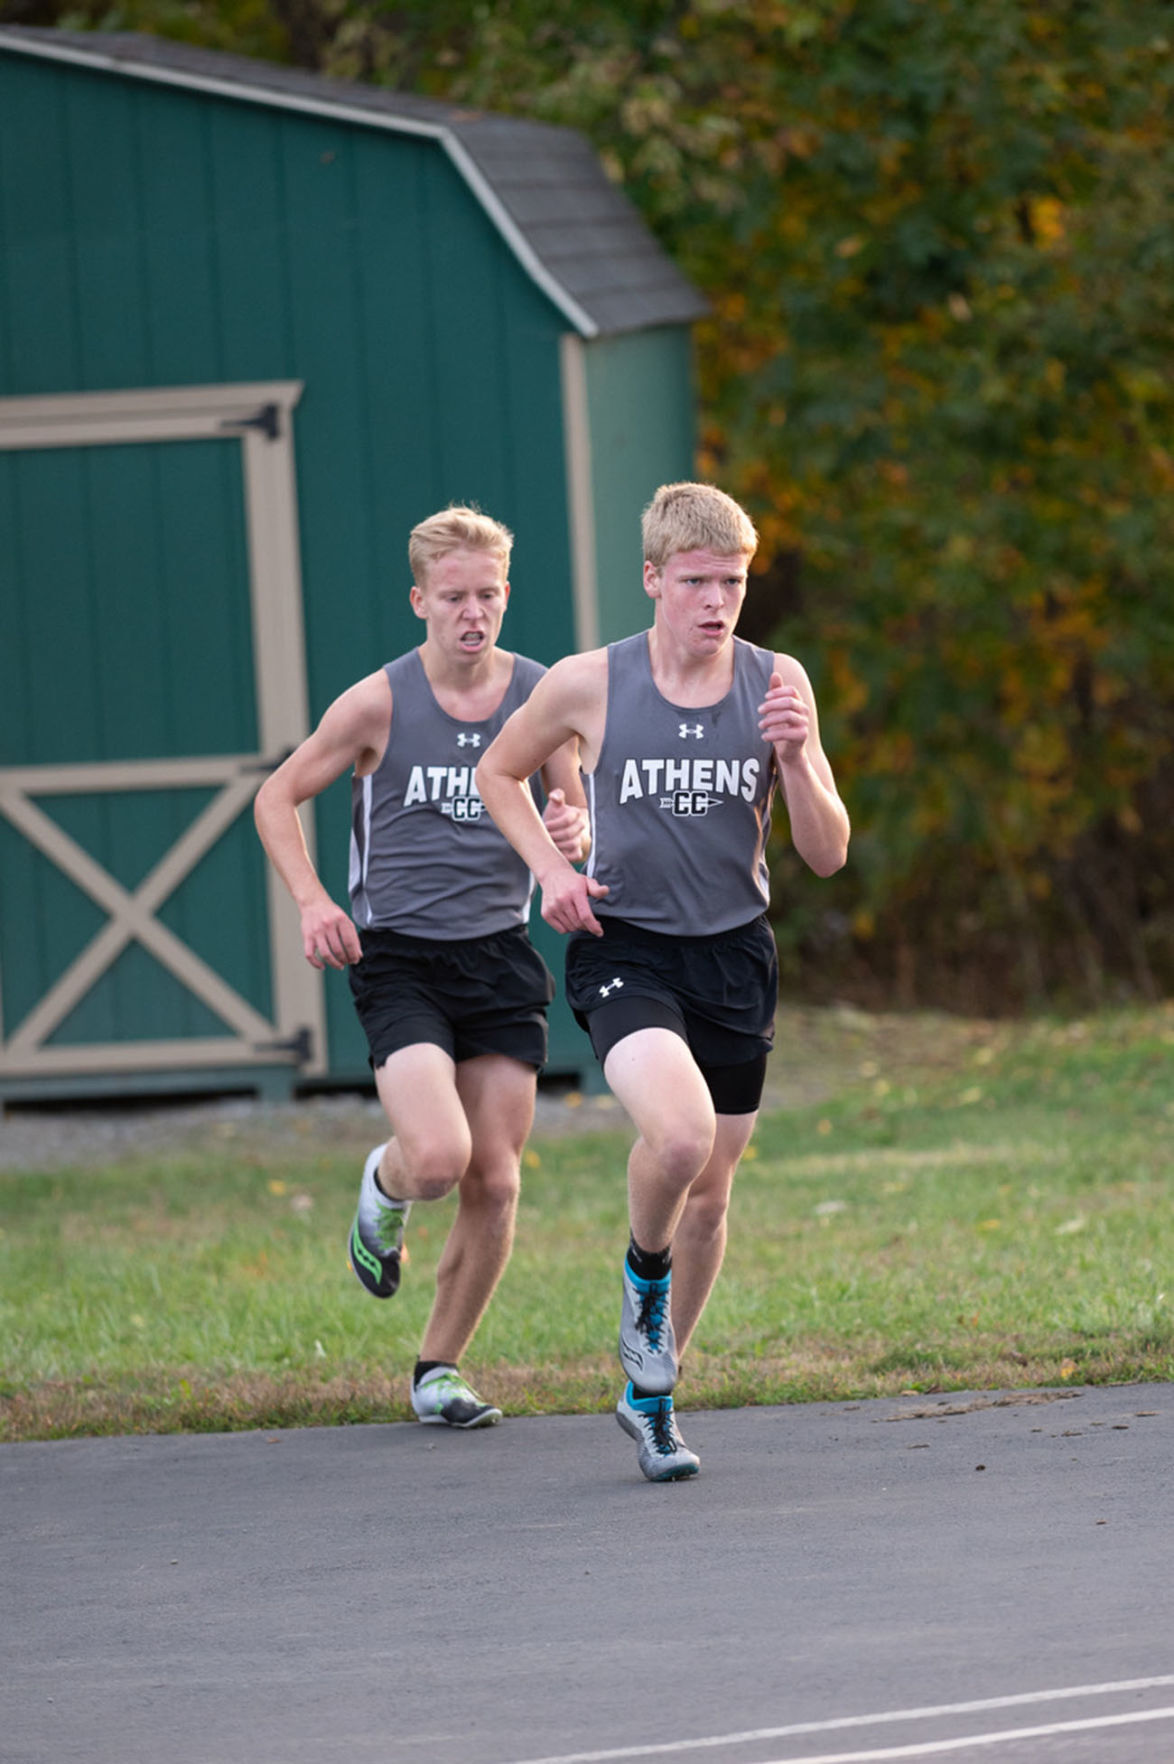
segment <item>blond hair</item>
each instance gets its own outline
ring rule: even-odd
[[[503,524],[484,514],[474,506],[451,505],[417,524],[410,533],[408,548],[409,563],[417,586],[425,585],[429,569],[444,557],[458,550],[483,551],[501,560],[507,571],[515,536]]]
[[[751,558],[758,547],[758,534],[751,520],[737,502],[716,487],[705,483],[681,482],[661,486],[644,511],[642,523],[644,559],[659,570],[677,553],[705,549],[719,556]]]

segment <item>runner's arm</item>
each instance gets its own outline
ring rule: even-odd
[[[839,870],[846,862],[850,828],[848,813],[838,793],[831,767],[820,743],[817,707],[808,676],[796,658],[776,653],[768,691],[760,709],[760,729],[772,743],[782,791],[790,822],[792,842],[800,856],[816,874],[827,877]]]
[[[301,804],[319,795],[347,770],[369,771],[381,756],[390,732],[391,694],[386,676],[381,670],[348,689],[329,707],[318,726],[264,782],[254,801],[254,819],[262,845],[299,910],[304,953],[311,966],[341,968],[362,958],[360,940],[352,920],[329,896],[310,858],[298,809]]]
[[[606,894],[607,889],[578,871],[557,847],[536,809],[526,781],[537,771],[543,771],[559,752],[590,742],[595,721],[593,704],[601,678],[606,690],[606,652],[593,652],[560,661],[539,681],[526,703],[514,712],[487,751],[477,770],[477,787],[493,819],[530,868],[542,892],[542,917],[560,932],[584,929],[603,934],[589,902]]]
[[[579,864],[585,859],[590,848],[589,818],[580,770],[578,741],[573,741],[558,749],[542,768],[541,774],[547,800],[542,816],[543,826],[561,854],[573,864]]]

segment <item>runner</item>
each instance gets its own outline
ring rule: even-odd
[[[547,1055],[546,1011],[554,980],[526,934],[533,878],[485,813],[475,787],[475,762],[545,672],[542,666],[496,645],[509,597],[510,532],[474,508],[452,507],[421,522],[410,535],[411,605],[427,631],[422,644],[354,684],[330,706],[316,729],[263,785],[256,799],[256,824],[264,847],[300,911],[304,954],[314,968],[348,968],[355,1005],[368,1040],[376,1086],[393,1134],[367,1157],[348,1249],[352,1270],[369,1294],[387,1299],[399,1288],[405,1227],[412,1205],[458,1192],[458,1210],[438,1265],[435,1298],[412,1378],[411,1403],[420,1421],[474,1429],[502,1419],[461,1377],[459,1366],[509,1259],[519,1192],[521,1153],[533,1119],[537,1073]],[[309,859],[297,808],[352,770],[351,916],[331,899]],[[549,793],[541,824],[568,867],[585,855],[587,819],[573,739],[536,766]]]
[[[637,1134],[628,1163],[630,1242],[623,1266],[619,1354],[628,1382],[615,1411],[620,1424],[637,1442],[640,1468],[650,1480],[672,1480],[697,1474],[700,1462],[681,1437],[672,1406],[680,1362],[723,1262],[730,1188],[759,1109],[777,1002],[777,957],[766,911],[770,895],[765,850],[776,784],[785,803],[794,847],[813,871],[827,877],[846,862],[850,823],[820,743],[815,698],[801,663],[734,637],[758,535],[741,506],[711,485],[680,483],[661,487],[644,513],[644,586],[655,607],[651,630],[555,664],[479,763],[478,781],[486,806],[542,887],[542,917],[568,936],[566,994]],[[575,870],[541,823],[523,781],[574,740],[579,744],[591,818],[591,857],[585,871]]]

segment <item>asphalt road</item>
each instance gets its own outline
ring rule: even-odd
[[[938,1397],[685,1414],[682,1428],[704,1463],[694,1482],[650,1486],[637,1473],[633,1447],[610,1417],[516,1419],[470,1436],[410,1425],[190,1437],[147,1437],[0,1446],[0,1758],[7,1764],[410,1764],[531,1764],[531,1760],[660,1759],[669,1764],[944,1758],[967,1764],[1169,1764],[1174,1758],[1174,1386],[1137,1386],[998,1396]]]

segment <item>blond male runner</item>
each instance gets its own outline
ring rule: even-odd
[[[256,824],[265,849],[300,910],[304,953],[312,966],[350,969],[350,982],[392,1136],[366,1160],[348,1249],[352,1269],[368,1293],[389,1298],[399,1285],[404,1228],[412,1202],[437,1200],[458,1188],[458,1211],[437,1267],[435,1298],[412,1379],[413,1412],[424,1422],[476,1429],[502,1419],[460,1376],[459,1367],[511,1253],[522,1150],[533,1120],[537,1071],[546,1058],[546,1013],[554,982],[526,932],[533,878],[483,810],[474,779],[475,762],[544,672],[541,665],[496,646],[509,597],[510,531],[473,508],[452,507],[420,523],[410,534],[411,604],[426,633],[422,644],[350,687],[330,706],[316,729],[264,784],[255,801]],[[329,897],[309,859],[297,810],[349,769],[352,773],[351,917]],[[568,867],[585,854],[586,819],[573,739],[554,748],[539,769],[549,795],[541,824]]]
[[[672,1395],[680,1363],[722,1264],[731,1183],[757,1117],[777,1002],[777,959],[765,911],[770,898],[765,849],[775,785],[782,791],[795,847],[812,871],[829,876],[845,863],[850,823],[819,740],[816,706],[807,674],[795,658],[766,651],[733,636],[758,535],[740,505],[710,485],[685,483],[662,486],[644,513],[644,586],[655,607],[651,630],[554,665],[481,760],[477,778],[486,806],[542,887],[542,917],[569,936],[566,995],[637,1132],[627,1169],[631,1239],[623,1267],[620,1358],[629,1381],[616,1409],[620,1425],[637,1440],[639,1467],[651,1481],[688,1477],[700,1468],[676,1427]],[[576,872],[541,825],[523,782],[551,754],[578,740],[591,817],[592,856],[585,872]]]

